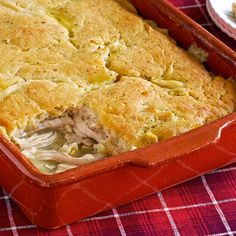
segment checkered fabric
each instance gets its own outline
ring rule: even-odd
[[[48,236],[79,235],[83,236],[90,235],[94,236],[101,235],[103,236],[130,235],[138,236],[145,235],[151,236],[156,235],[186,235],[190,236],[195,235],[236,235],[236,165],[232,165],[228,167],[211,173],[189,182],[182,184],[178,186],[127,205],[93,217],[78,222],[57,230],[51,231],[40,229],[30,223],[7,194],[4,190],[0,189],[0,236],[5,236],[12,235],[16,236],[20,235],[27,236],[37,235]],[[169,0],[175,5],[236,51],[236,42],[232,40],[219,30],[211,21],[206,11],[205,0]]]

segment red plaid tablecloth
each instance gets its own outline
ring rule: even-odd
[[[50,231],[39,229],[28,221],[14,203],[8,196],[6,192],[0,188],[0,236],[11,235],[17,236],[18,235],[30,236],[35,235],[52,236],[61,236],[66,235],[70,236],[81,235],[81,236],[90,235],[94,236],[99,235],[111,236],[122,235],[132,235],[137,236],[146,235],[150,236],[155,235],[217,235],[221,236],[226,235],[236,235],[236,165],[232,165],[228,167],[206,175],[202,177],[178,186],[127,205],[79,222],[73,224],[57,230]],[[236,42],[232,40],[219,30],[211,21],[206,11],[205,0],[170,0],[170,1],[236,51]]]

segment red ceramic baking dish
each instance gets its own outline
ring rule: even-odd
[[[99,161],[56,175],[43,175],[25,158],[17,148],[2,136],[0,136],[0,183],[10,195],[32,223],[45,228],[56,228],[75,221],[124,204],[198,176],[204,173],[236,161],[236,112],[226,117],[174,138],[137,150]],[[132,0],[133,3],[144,17],[154,20],[161,27],[169,29],[169,33],[182,47],[187,48],[194,43],[209,53],[208,68],[213,71],[226,77],[236,78],[236,54],[222,43],[171,5],[163,0]]]

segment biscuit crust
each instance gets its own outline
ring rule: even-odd
[[[212,74],[194,57],[176,45],[175,41],[169,37],[165,30],[158,28],[155,23],[142,19],[128,0],[0,0],[0,130],[23,150],[25,155],[35,160],[34,155],[43,158],[46,154],[47,168],[53,173],[63,171],[80,163],[86,163],[86,158],[90,160],[97,159],[138,148],[167,139],[203,125],[234,112],[236,108],[236,83],[231,79],[226,79]],[[29,149],[27,142],[30,140],[41,148],[46,146],[47,138],[51,140],[50,147],[55,146],[53,142],[66,143],[58,149],[45,153]],[[29,133],[43,128],[47,129],[47,135],[40,133],[30,138]],[[55,165],[51,163],[51,158],[56,155],[60,156]],[[71,161],[69,166],[62,166],[66,158]],[[73,157],[82,157],[82,162],[74,161]],[[44,163],[45,158],[35,164],[39,166]],[[205,61],[208,53],[203,53]],[[80,152],[87,152],[83,156]]]

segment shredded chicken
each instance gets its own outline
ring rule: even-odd
[[[67,125],[71,125],[72,127],[73,123],[73,120],[69,117],[62,117],[60,118],[56,118],[51,120],[47,120],[43,122],[40,126],[40,128],[59,128],[63,127]]]
[[[23,138],[15,138],[15,139],[22,149],[31,149],[32,147],[37,148],[45,148],[56,142],[57,138],[58,138],[58,134],[55,132],[51,131],[41,134],[41,135],[36,133],[31,136]]]
[[[38,160],[43,160],[47,161],[51,160],[56,161],[60,163],[65,163],[73,165],[79,165],[86,164],[92,161],[98,160],[102,158],[102,155],[96,154],[95,155],[89,154],[84,155],[78,158],[74,158],[65,153],[60,152],[52,150],[48,151],[39,151],[34,155],[36,156]]]
[[[81,143],[83,142],[83,138],[85,137],[78,135],[77,135],[73,133],[74,134],[66,134],[65,137],[67,141],[67,142],[72,143],[72,142]]]
[[[102,139],[101,135],[95,132],[89,128],[88,127],[84,121],[79,117],[75,117],[74,122],[75,120],[74,130],[77,135],[83,135],[85,137],[89,137],[97,141],[98,142],[102,141]]]
[[[106,138],[106,136],[102,129],[97,127],[95,117],[89,115],[85,108],[82,112],[74,111],[70,116],[66,115],[62,117],[43,121],[33,130],[25,131],[22,137],[15,138],[15,141],[32,162],[37,162],[37,165],[40,166],[40,170],[45,170],[45,172],[56,173],[95,161],[105,157],[106,155],[101,152],[102,148],[97,147],[103,147],[103,143]]]

